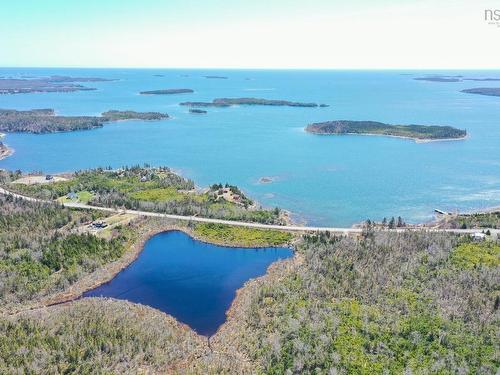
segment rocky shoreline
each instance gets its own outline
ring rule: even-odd
[[[1,133],[0,132],[0,160],[2,160],[10,156],[14,153],[14,150],[6,145],[1,140],[2,139],[4,138],[5,134]]]

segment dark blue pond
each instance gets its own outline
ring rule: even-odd
[[[234,298],[237,290],[248,280],[265,274],[269,265],[279,259],[284,259],[293,255],[289,248],[262,248],[256,249],[224,247],[200,242],[179,231],[158,233],[146,242],[144,249],[136,261],[130,265],[109,282],[91,291],[85,293],[83,297],[98,296],[111,297],[151,306],[169,314],[203,335],[212,335],[226,319],[226,313]]]

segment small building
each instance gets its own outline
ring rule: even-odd
[[[140,182],[146,182],[148,180],[147,176],[142,176],[140,180]]]
[[[72,192],[71,192],[67,194],[67,198],[71,200],[78,199],[78,195],[76,193]]]
[[[100,229],[105,228],[109,225],[107,223],[101,220],[99,220],[94,222],[93,221],[92,226],[95,228]]]
[[[477,232],[472,234],[472,238],[476,241],[484,241],[486,238],[486,234],[484,233]]]
[[[48,181],[50,181],[54,179],[54,178],[53,176],[48,174],[48,175],[45,176],[45,180]]]

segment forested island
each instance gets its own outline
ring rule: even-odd
[[[76,84],[72,82],[98,82],[111,81],[110,79],[87,77],[52,76],[48,77],[45,77],[29,79],[23,78],[0,78],[0,94],[15,94],[30,93],[53,92],[69,92],[95,90],[97,89]]]
[[[433,77],[421,77],[413,78],[414,80],[419,81],[439,82],[458,82],[462,81],[462,78],[454,76],[449,77],[447,76],[435,76],[437,77],[431,76]]]
[[[180,105],[194,107],[227,107],[235,105],[253,105],[276,106],[304,107],[316,107],[320,106],[316,103],[295,102],[284,100],[279,100],[256,98],[217,98],[210,102],[186,102],[180,103]]]
[[[169,118],[167,114],[156,112],[146,112],[124,111],[112,110],[105,112],[100,116],[66,116],[56,115],[54,109],[36,109],[23,111],[3,109],[0,109],[0,131],[11,132],[45,133],[80,130],[87,130],[102,127],[104,123],[113,121],[138,119],[136,120],[157,120]]]
[[[474,88],[461,90],[461,92],[466,93],[482,95],[491,96],[500,96],[500,88],[494,88],[491,87],[487,88]]]
[[[179,89],[163,89],[159,90],[141,91],[140,94],[143,95],[168,95],[175,94],[192,93],[195,91],[191,89],[181,88]]]
[[[304,129],[308,132],[315,134],[351,134],[380,135],[400,137],[413,139],[418,141],[452,139],[461,139],[466,137],[466,131],[448,126],[403,125],[393,125],[372,121],[361,121],[338,120],[311,124]]]
[[[170,117],[166,113],[154,112],[144,112],[128,111],[112,110],[101,113],[101,118],[107,121],[130,120],[147,120],[149,121],[166,119]]]
[[[475,78],[465,77],[461,75],[455,75],[451,76],[443,75],[429,75],[431,76],[417,77],[413,79],[416,80],[434,82],[453,82],[474,81],[485,82],[496,81],[500,81],[500,78],[494,78],[490,77],[484,78]]]
[[[426,77],[418,77],[413,79],[416,80],[423,81],[436,82],[458,82],[462,81],[462,76],[428,76]]]

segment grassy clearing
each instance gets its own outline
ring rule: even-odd
[[[136,200],[152,202],[156,202],[178,200],[184,200],[184,194],[180,193],[174,188],[156,188],[154,189],[150,189],[138,191],[129,194],[129,197]]]
[[[500,266],[500,245],[492,242],[486,242],[482,243],[466,243],[459,246],[454,250],[451,257],[452,263],[461,268],[468,269],[484,266],[489,267],[496,267]]]
[[[77,202],[85,204],[87,204],[92,200],[93,196],[93,194],[88,191],[82,191],[75,193],[77,196],[77,198],[73,199],[68,198],[68,196],[64,196],[57,199],[60,203],[64,203]]]
[[[201,239],[210,242],[244,246],[274,246],[286,244],[293,238],[291,233],[274,230],[268,230],[248,228],[231,226],[219,224],[204,223],[202,224],[197,224],[194,229],[195,235]]]

